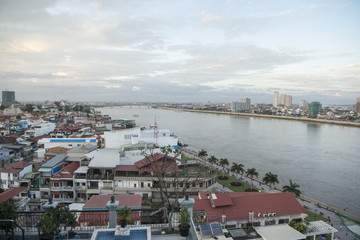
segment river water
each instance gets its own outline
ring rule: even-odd
[[[113,119],[126,118],[135,120],[137,125],[141,127],[147,127],[157,121],[158,127],[169,129],[178,136],[180,142],[188,144],[191,149],[198,150],[205,149],[209,156],[214,155],[218,158],[227,158],[231,162],[243,163],[246,168],[256,168],[261,178],[269,171],[278,175],[280,185],[287,185],[290,179],[300,185],[300,190],[306,195],[350,212],[360,216],[360,128],[335,125],[273,119],[200,113],[182,112],[143,107],[126,107],[98,108],[101,113],[110,115]]]

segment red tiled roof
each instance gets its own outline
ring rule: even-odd
[[[17,173],[21,172],[24,168],[31,165],[31,163],[23,161],[19,161],[17,162],[0,169],[0,172],[11,173]]]
[[[93,195],[86,203],[83,207],[84,210],[94,209],[94,208],[98,209],[103,208],[105,211],[107,202],[110,201],[111,196],[115,196],[115,201],[119,201],[118,207],[122,207],[127,206],[131,208],[132,207],[141,207],[142,199],[141,195],[137,194],[133,194],[135,195]]]
[[[212,193],[214,194],[210,194],[210,198],[213,203],[215,207],[225,206],[229,206],[233,205],[233,203],[229,193],[216,193],[218,194]]]
[[[20,193],[26,190],[26,188],[24,187],[20,187],[16,188],[12,188],[7,190],[2,193],[0,193],[0,203],[4,202],[9,200]]]
[[[210,199],[204,198],[195,198],[194,211],[204,210],[209,222],[217,221],[221,221],[222,215],[226,215],[227,220],[240,220],[248,218],[249,211],[253,211],[255,218],[260,214],[274,213],[278,216],[306,213],[306,212],[296,199],[291,193],[240,193],[232,192],[227,194],[229,194],[233,203],[231,206],[225,206],[213,207],[211,204]]]
[[[178,172],[179,170],[176,162],[178,159],[168,156],[165,159],[165,155],[158,153],[154,154],[137,162],[136,161],[134,165],[140,169],[142,169],[139,171],[149,172],[153,172],[155,169],[160,170],[167,172]]]
[[[52,178],[72,178],[74,173],[79,167],[79,163],[77,162],[73,162],[67,165],[62,169],[55,174],[54,174]]]
[[[27,140],[32,142],[36,143],[41,139],[50,137],[47,135],[43,135],[41,136],[28,138]]]

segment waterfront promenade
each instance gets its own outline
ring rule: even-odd
[[[214,111],[204,110],[182,109],[173,108],[159,107],[161,109],[177,111],[195,112],[200,113],[218,114],[229,115],[233,115],[250,117],[267,118],[277,119],[284,120],[303,121],[307,122],[320,123],[331,124],[347,126],[354,127],[360,127],[360,123],[354,122],[337,121],[333,120],[321,119],[310,118],[304,117],[280,116],[276,115],[254,114],[250,113],[228,112]]]
[[[360,221],[360,217],[346,211],[346,209],[340,209],[336,207],[323,202],[317,200],[305,195],[301,194],[297,199],[303,207],[304,206],[307,210],[315,213],[320,215],[326,218],[330,217],[330,224],[339,231],[335,235],[335,239],[339,239],[354,240],[356,239],[352,232],[351,233],[343,223],[337,213],[340,213],[344,215],[357,220]],[[200,162],[205,165],[215,168],[222,171],[222,167],[215,166],[209,163],[206,157],[198,157],[198,153],[190,149],[186,148],[181,148],[185,153],[194,160]],[[259,189],[263,189],[261,190],[267,192],[267,185],[259,178],[253,177],[253,185]],[[212,187],[224,192],[233,191],[226,187],[217,183],[212,186]],[[275,188],[271,188],[270,192],[282,192],[282,186],[279,185],[275,185]],[[242,176],[245,182],[250,183],[250,177]],[[226,169],[230,172],[230,168]]]

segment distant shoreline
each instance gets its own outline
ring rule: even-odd
[[[181,111],[192,112],[205,113],[216,114],[244,116],[253,117],[266,118],[270,118],[286,120],[303,121],[307,122],[322,123],[337,125],[347,126],[354,127],[360,127],[360,123],[350,122],[346,122],[331,120],[321,119],[303,118],[299,117],[279,116],[275,115],[255,114],[247,113],[227,112],[223,112],[204,110],[183,109],[172,108],[162,107],[156,107],[158,108],[168,110]]]

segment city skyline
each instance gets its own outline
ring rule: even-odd
[[[67,99],[71,101],[115,101],[180,102],[229,102],[242,96],[251,98],[254,103],[273,103],[273,92],[285,93],[292,96],[292,102],[298,104],[303,98],[309,102],[316,101],[326,104],[355,104],[360,94],[360,30],[358,26],[360,5],[358,1],[263,1],[197,1],[166,2],[152,1],[104,1],[98,2],[76,1],[0,1],[1,30],[0,53],[0,79],[3,90],[16,91],[17,101],[35,101]]]

